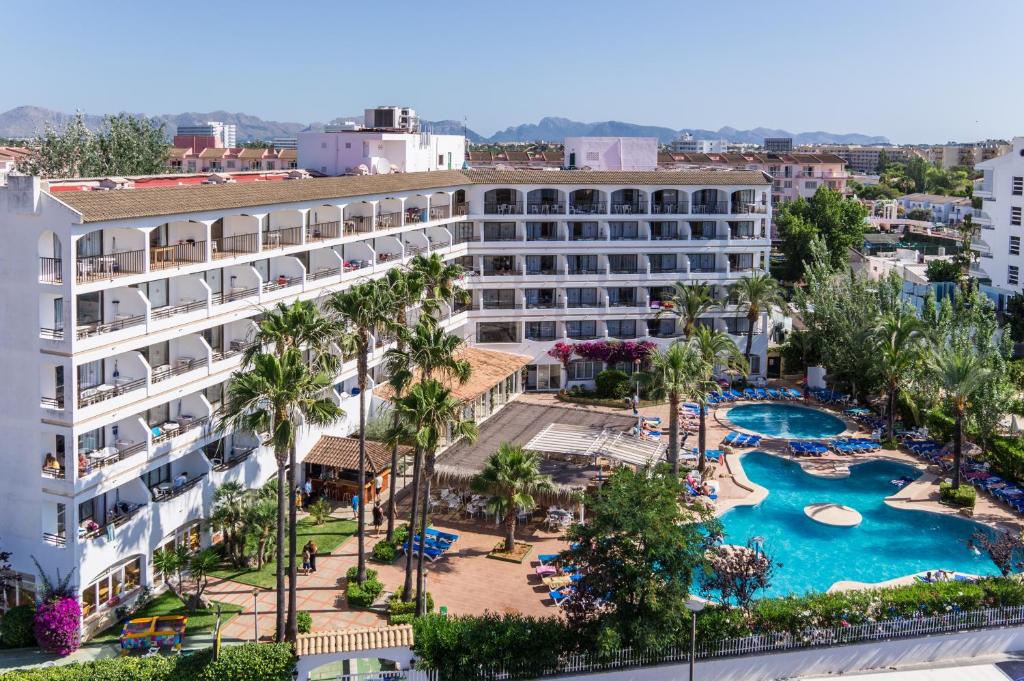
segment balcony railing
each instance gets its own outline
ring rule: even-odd
[[[597,267],[570,267],[568,269],[568,274],[573,275],[596,275],[605,274],[606,272],[605,268]]]
[[[692,233],[690,237],[691,240],[716,240],[724,238],[719,236],[717,232],[713,231],[708,232],[700,232]]]
[[[565,214],[565,204],[561,202],[527,202],[527,213],[533,215]]]
[[[526,241],[530,242],[535,241],[552,241],[561,240],[556,230],[553,230],[549,232],[535,233],[532,236],[528,231]]]
[[[373,231],[374,225],[374,220],[373,216],[351,216],[344,219],[345,235],[352,233],[369,233]]]
[[[83,528],[80,535],[83,538],[88,539],[102,536],[106,533],[107,527],[117,527],[126,523],[138,513],[145,504],[130,504],[127,502],[119,502],[118,509],[113,516],[102,525],[97,525],[91,530]]]
[[[226,471],[246,460],[258,449],[254,447],[247,448],[233,448],[229,456],[222,458],[210,458],[213,465],[213,470],[220,472]]]
[[[631,264],[629,265],[621,265],[609,266],[609,274],[633,274],[646,270],[635,264]]]
[[[640,236],[639,231],[635,231],[628,233],[616,233],[612,232],[608,238],[613,241],[634,240],[646,240]]]
[[[518,276],[522,275],[522,269],[513,267],[514,268],[504,268],[498,269],[485,267],[483,270],[483,276]]]
[[[578,332],[576,333],[567,331],[566,336],[571,339],[576,340],[594,340],[599,337],[596,332]]]
[[[523,204],[516,202],[485,202],[484,207],[484,214],[497,214],[501,215],[508,214],[521,214],[523,211]]]
[[[767,206],[763,204],[759,203],[744,202],[732,201],[732,214],[763,214],[767,213]]]
[[[566,305],[567,308],[594,308],[603,307],[603,305],[600,301],[596,300],[577,301],[567,300]]]
[[[144,272],[146,255],[144,250],[131,250],[93,256],[78,256],[76,260],[76,279],[78,283],[97,281],[135,274],[140,274]]]
[[[64,409],[64,398],[63,393],[59,393],[53,397],[45,396],[41,397],[41,405],[47,408],[60,410]]]
[[[65,548],[67,544],[67,540],[65,534],[60,534],[45,532],[42,533],[43,542],[61,548]]]
[[[651,214],[688,214],[688,207],[686,202],[655,202],[651,204],[650,211]]]
[[[711,203],[692,204],[690,211],[691,214],[728,214],[729,210],[729,204],[726,202],[709,202]]]
[[[483,300],[479,308],[478,309],[486,310],[497,309],[516,309],[518,306],[515,301],[493,300]]]
[[[77,339],[83,339],[144,324],[146,323],[146,315],[125,315],[115,321],[103,323],[96,323],[78,326],[76,330],[76,335]]]
[[[270,292],[275,291],[302,283],[302,276],[293,276],[291,277],[281,276],[276,279],[264,283],[262,288],[264,292]]]
[[[80,460],[78,469],[80,477],[125,459],[135,454],[146,450],[148,444],[144,441],[138,442],[125,443],[121,446],[109,447],[83,456],[84,461]]]
[[[554,341],[557,337],[555,333],[528,333],[524,336],[527,340],[540,341],[544,342],[547,341]]]
[[[211,301],[213,305],[218,305],[227,303],[257,295],[260,291],[259,287],[244,288],[242,287],[234,287],[229,291],[213,294]]]
[[[312,223],[307,226],[306,231],[306,241],[321,241],[323,240],[339,238],[341,234],[341,221],[328,221],[326,222]]]
[[[258,252],[258,236],[255,232],[246,234],[241,234],[213,239],[211,245],[214,258],[220,258],[233,257],[238,254],[246,254]]]
[[[469,214],[469,203],[458,203],[460,204],[455,204],[453,212],[453,216],[465,216]]]
[[[377,230],[384,230],[396,228],[402,226],[402,214],[399,212],[390,212],[388,213],[382,213],[378,215],[375,222],[375,226]]]
[[[553,309],[559,307],[559,304],[555,298],[545,299],[532,299],[527,298],[525,301],[525,309]]]
[[[649,269],[651,274],[672,274],[685,273],[689,270],[684,266],[674,266],[670,267],[664,266],[659,266],[657,267],[653,266]],[[691,271],[700,271],[695,269]]]
[[[205,356],[197,359],[179,359],[176,366],[167,368],[160,371],[154,371],[152,374],[152,382],[157,383],[189,372],[207,366],[208,360]]]
[[[687,235],[680,232],[664,232],[656,234],[652,233],[651,239],[657,241],[680,240],[687,240]]]
[[[607,212],[607,203],[603,201],[594,201],[588,202],[571,203],[569,207],[569,214],[603,214]]]
[[[52,328],[42,327],[40,330],[40,337],[49,340],[63,340],[64,336],[64,332],[63,328]]]
[[[50,479],[65,479],[66,475],[65,470],[61,467],[49,468],[44,465],[41,469],[42,478],[43,477]]]
[[[509,233],[504,232],[494,233],[488,233],[485,229],[484,236],[484,242],[499,242],[518,241],[519,239],[515,232]]]
[[[154,502],[164,502],[180,496],[184,494],[198,485],[206,475],[205,472],[179,484],[169,483],[165,483],[149,488]]]
[[[636,300],[631,299],[627,299],[613,300],[609,299],[609,307],[637,307],[639,306]]]
[[[278,248],[289,245],[297,245],[301,243],[301,239],[302,227],[288,227],[271,230],[265,230],[263,233],[263,250],[269,250]]]
[[[192,301],[182,302],[177,305],[160,307],[151,310],[151,319],[156,320],[160,320],[169,318],[178,315],[206,309],[207,305],[207,300],[194,300]]]
[[[646,202],[640,201],[634,202],[611,203],[611,213],[616,214],[641,214],[647,212],[647,206]]]
[[[429,219],[432,221],[447,219],[451,217],[451,206],[437,206],[429,208]]]
[[[78,404],[80,408],[108,400],[146,386],[146,379],[144,378],[125,380],[115,379],[115,384],[104,384],[83,388],[79,391]]]
[[[525,273],[529,276],[540,276],[563,275],[565,274],[565,269],[558,267],[533,267],[527,269]]]
[[[150,270],[158,270],[182,266],[189,264],[206,262],[206,255],[207,241],[184,241],[172,245],[160,246],[150,246]]]
[[[245,340],[237,339],[231,341],[227,350],[222,350],[214,349],[212,356],[212,361],[219,361],[233,357],[242,353],[250,347],[257,343],[253,340]]]
[[[152,441],[154,445],[168,441],[174,437],[196,429],[205,427],[209,422],[209,417],[205,416],[196,419],[191,419],[183,417],[179,418],[176,422],[178,427],[169,429],[165,427],[168,424],[158,424],[158,427],[161,431],[159,435],[153,436]]]
[[[569,241],[592,241],[603,240],[604,235],[600,231],[586,232],[581,232],[577,233],[570,229],[569,234]]]
[[[45,283],[62,283],[62,258],[40,257],[40,270],[39,281]]]
[[[320,268],[316,271],[306,275],[307,280],[313,281],[329,277],[341,275],[342,271],[342,267],[339,265],[334,267],[326,267]]]

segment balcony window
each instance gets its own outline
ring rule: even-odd
[[[171,469],[169,463],[160,466],[153,470],[142,475],[141,478],[146,487],[151,490],[156,487],[162,484],[167,484],[171,482]]]
[[[597,337],[597,322],[593,320],[584,320],[580,321],[570,321],[566,322],[566,334],[569,338],[578,339],[592,339]]]
[[[500,223],[484,223],[484,242],[495,241],[512,241],[516,240],[516,224],[513,222],[504,222]]]
[[[533,275],[540,274],[553,274],[557,273],[557,263],[556,256],[550,255],[530,255],[526,257],[526,272]]]
[[[653,222],[651,225],[651,238],[654,240],[672,240],[681,238],[675,222]]]
[[[152,309],[158,309],[169,305],[169,299],[168,295],[169,287],[169,279],[162,279],[131,285],[131,288],[139,289],[147,298],[150,301]]]
[[[104,383],[104,360],[101,359],[79,365],[77,369],[79,389],[79,391],[98,386]]]
[[[561,386],[562,365],[558,364],[532,364],[527,366],[527,375],[526,388],[529,390],[558,390]]]
[[[691,222],[691,238],[696,239],[715,239],[717,235],[717,227],[715,221],[702,221],[698,222]]]
[[[688,257],[691,272],[715,272],[715,254],[689,254]]]
[[[598,289],[594,288],[570,288],[566,290],[566,298],[568,307],[596,307],[598,303]]]
[[[639,238],[639,227],[637,222],[611,222],[609,225],[609,235],[611,240],[634,240]]]
[[[528,340],[543,341],[550,341],[555,339],[556,335],[556,323],[552,321],[545,321],[543,322],[527,322],[525,325],[525,335]]]
[[[728,317],[723,320],[725,322],[726,330],[729,334],[736,335],[744,335],[748,333],[750,326],[750,321],[745,317]]]
[[[103,323],[103,293],[99,291],[95,292],[79,294],[77,302],[77,317],[76,324],[79,326],[86,326]]]
[[[82,598],[83,615],[87,618],[117,606],[124,597],[138,587],[141,582],[141,557],[136,557],[123,564],[110,569],[83,589]]]
[[[203,394],[211,405],[212,409],[216,410],[223,404],[226,382],[210,385],[202,391]]]
[[[567,255],[567,261],[570,274],[598,274],[598,256],[594,255]]]
[[[549,222],[541,223],[526,223],[526,236],[528,241],[544,241],[555,240],[558,238],[557,231],[557,223]]]
[[[609,270],[612,273],[634,273],[638,271],[638,263],[636,254],[616,254],[608,256]]]
[[[465,243],[474,240],[473,227],[472,223],[457,223],[453,225],[449,225],[453,238],[455,244]]]
[[[743,222],[730,223],[730,234],[732,239],[749,239],[754,237],[754,223],[751,221],[743,221]]]
[[[749,270],[753,268],[754,264],[754,255],[750,253],[743,254],[733,254],[729,255],[730,269],[734,271]]]
[[[86,454],[99,450],[105,446],[105,433],[103,427],[78,435],[78,449],[79,455]]]
[[[597,222],[587,222],[583,223],[570,223],[569,228],[569,236],[570,240],[576,241],[595,240],[599,239],[599,228]]]
[[[515,290],[511,289],[491,289],[482,291],[482,301],[484,309],[513,309],[515,306]]]
[[[484,275],[492,276],[497,275],[510,275],[516,273],[515,269],[514,256],[485,256],[483,259],[483,271]]]
[[[647,320],[647,329],[648,335],[655,337],[671,337],[675,335],[677,323],[675,319],[666,318],[660,319],[651,319]]]
[[[677,256],[674,254],[649,254],[650,269],[652,273],[669,272],[675,272],[678,268]]]
[[[606,323],[608,336],[616,338],[636,338],[636,320],[608,320]]]
[[[488,322],[477,324],[477,342],[482,343],[510,343],[519,342],[518,331],[518,324],[514,322]]]
[[[525,289],[524,294],[526,307],[529,309],[544,308],[551,308],[555,307],[556,301],[555,289]]]
[[[635,305],[636,300],[635,289],[631,288],[611,288],[607,290],[610,306],[621,306],[630,307]]]

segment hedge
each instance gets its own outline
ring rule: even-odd
[[[384,586],[378,579],[378,574],[376,570],[366,569],[366,580],[360,585],[357,581],[358,569],[355,565],[348,569],[346,576],[347,580],[346,595],[349,606],[355,608],[370,608],[383,591]]]
[[[974,488],[969,485],[965,484],[956,489],[953,488],[951,483],[943,482],[940,485],[940,501],[953,506],[967,508],[974,508],[976,501],[976,492]]]
[[[598,373],[595,377],[595,387],[598,396],[604,398],[611,398],[621,400],[629,395],[630,389],[630,377],[623,371],[615,369],[608,369]]]
[[[35,647],[37,643],[33,632],[33,623],[35,612],[35,605],[27,604],[17,606],[10,609],[0,618],[0,647],[7,648]]]
[[[235,646],[224,646],[219,660],[213,662],[211,649],[180,656],[158,656],[152,657],[130,656],[106,659],[90,662],[0,673],[0,681],[290,681],[295,662],[290,644],[264,644],[248,643]]]
[[[297,628],[299,633],[309,633],[312,629],[312,615],[307,611],[299,611],[296,616]]]
[[[389,564],[393,563],[398,554],[397,546],[394,542],[390,542],[385,539],[381,539],[374,547],[371,553],[371,558],[375,561],[380,563]]]
[[[416,603],[415,597],[408,602],[403,602],[401,599],[404,592],[404,587],[399,587],[395,593],[389,598],[388,605],[388,612],[389,624],[394,625],[411,623],[415,616]],[[426,594],[426,612],[431,613],[434,609],[434,600],[429,590]]]

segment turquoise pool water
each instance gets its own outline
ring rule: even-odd
[[[738,427],[764,435],[788,439],[827,438],[840,434],[846,429],[843,421],[825,412],[789,404],[769,403],[756,403],[733,407],[727,413],[727,418]]]
[[[995,565],[985,556],[978,556],[967,548],[967,541],[982,525],[960,518],[919,511],[896,510],[884,504],[883,498],[896,492],[890,480],[919,474],[914,468],[891,462],[874,461],[852,466],[850,478],[824,479],[805,474],[797,463],[757,451],[742,456],[742,464],[749,479],[769,489],[769,495],[758,507],[738,507],[722,515],[726,543],[743,545],[756,536],[763,537],[765,550],[783,565],[776,569],[773,584],[762,596],[777,596],[827,590],[833,583],[843,580],[878,582],[926,570],[944,569],[975,574],[999,574]],[[853,528],[830,527],[808,519],[802,510],[806,505],[829,501],[852,507],[862,513],[863,523]]]

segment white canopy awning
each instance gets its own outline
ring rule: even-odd
[[[643,466],[663,460],[665,446],[657,442],[641,440],[627,433],[588,426],[554,423],[547,426],[526,444],[525,449],[541,452],[591,457],[601,456],[614,459],[632,465]]]

